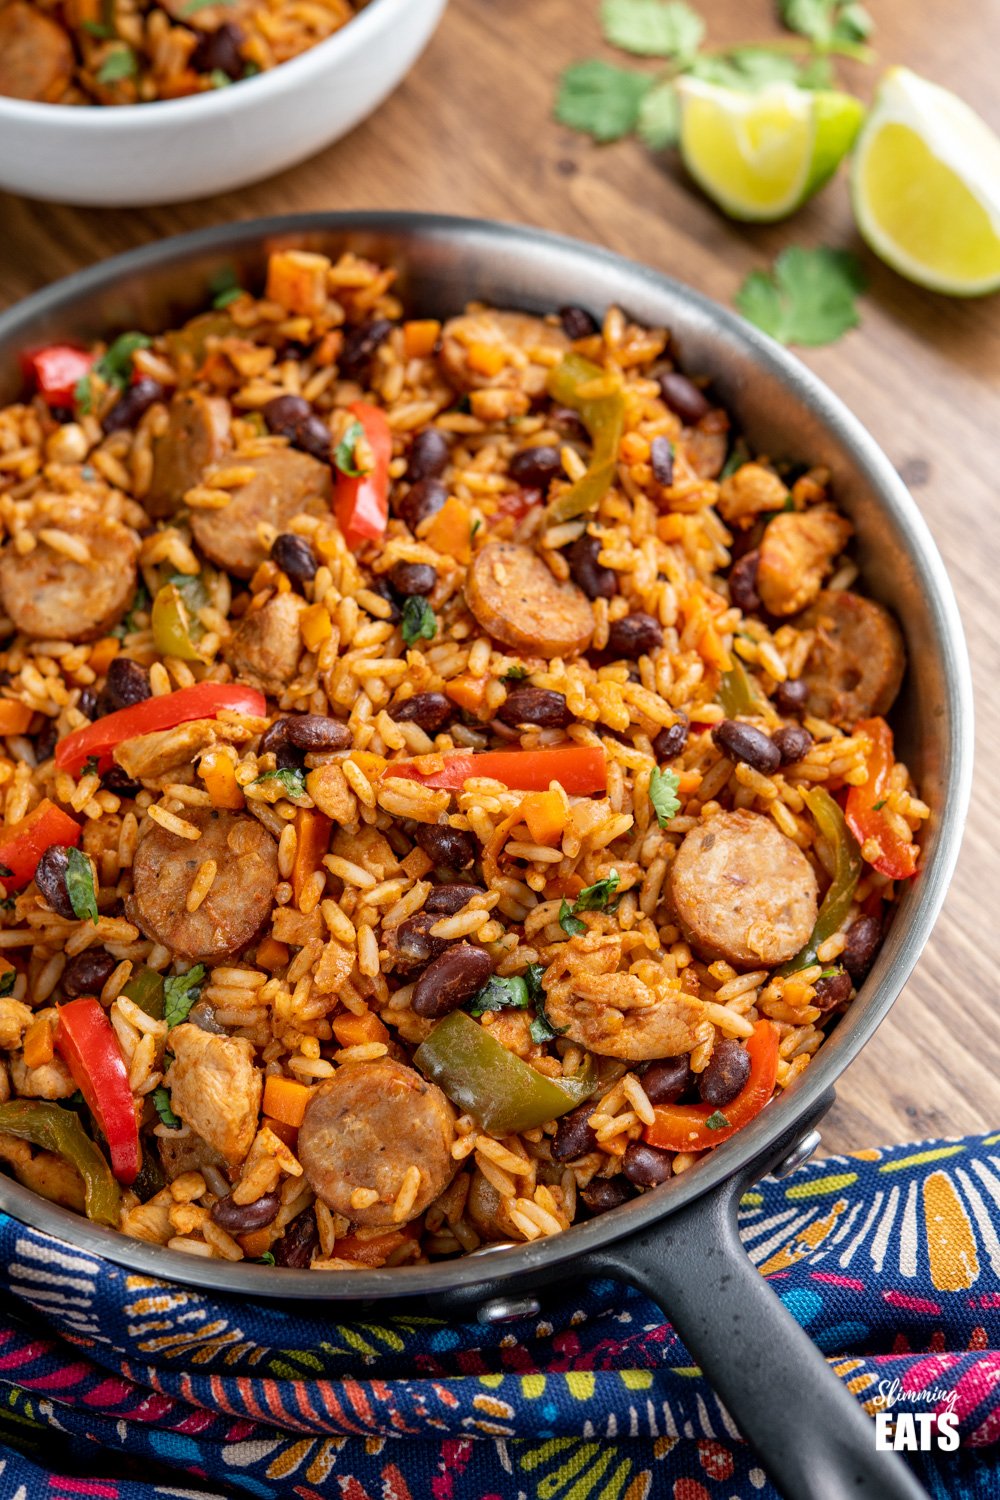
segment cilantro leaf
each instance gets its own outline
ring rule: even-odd
[[[548,1018],[545,1007],[545,994],[540,980],[544,969],[543,964],[537,963],[528,966],[525,972],[525,980],[528,986],[529,995],[535,1006],[536,1014],[529,1028],[531,1039],[535,1042],[541,1044],[552,1040],[566,1031],[568,1027],[556,1028]]]
[[[520,976],[501,977],[494,974],[474,997],[470,1007],[470,1015],[479,1016],[488,1011],[497,1011],[508,1008],[525,1009],[531,1003],[526,980]]]
[[[593,910],[606,910],[620,882],[620,878],[616,870],[612,870],[608,877],[584,888],[577,897],[573,907],[574,912]]]
[[[650,802],[654,810],[660,828],[666,828],[669,823],[677,814],[681,806],[677,793],[679,778],[676,772],[655,767],[650,778],[648,793]]]
[[[425,597],[418,595],[410,595],[404,600],[401,629],[404,642],[409,645],[420,639],[433,640],[437,633],[437,619]]]
[[[602,0],[601,23],[605,39],[615,46],[637,55],[663,57],[686,60],[697,52],[705,33],[705,24],[701,17],[681,0]]]
[[[86,758],[82,770],[82,775],[86,775],[97,774],[99,769],[99,758],[93,755]]]
[[[694,59],[687,70],[688,74],[703,81],[744,92],[751,92],[777,82],[786,82],[807,88],[829,87],[833,81],[833,73],[828,59],[821,56],[804,60],[772,47],[748,45],[717,54],[703,54]]]
[[[292,766],[265,772],[255,778],[251,785],[258,785],[265,782],[274,781],[278,783],[290,797],[303,797],[306,793],[306,774],[303,768],[298,766]]]
[[[658,83],[645,94],[641,102],[636,130],[646,146],[655,151],[663,150],[677,143],[680,133],[680,110],[676,90],[670,79]]]
[[[560,925],[568,938],[586,932],[586,924],[573,914],[573,909],[566,898],[563,898],[560,907],[558,919]]]
[[[111,634],[122,639],[137,628],[135,622],[135,617],[137,613],[148,611],[151,603],[149,594],[144,585],[140,583],[133,598],[128,612],[120,624],[112,629]]]
[[[704,1121],[706,1128],[713,1130],[717,1130],[729,1128],[730,1123],[726,1116],[717,1110]]]
[[[98,83],[105,84],[120,81],[134,76],[138,70],[137,58],[131,47],[121,43],[108,53],[95,75]]]
[[[256,1259],[256,1263],[272,1266],[276,1265],[274,1253],[268,1250],[264,1252],[261,1256]]]
[[[172,1111],[169,1090],[163,1086],[155,1088],[152,1096],[154,1106],[162,1124],[171,1129],[180,1129],[182,1125],[180,1118]]]
[[[782,22],[788,29],[806,37],[820,47],[853,46],[866,41],[873,31],[873,21],[866,8],[855,0],[779,0],[779,11]]]
[[[116,387],[120,391],[125,391],[131,377],[133,355],[138,349],[150,347],[152,341],[148,336],[134,331],[120,334],[102,355],[95,361],[91,371],[80,379],[74,388],[74,401],[79,414],[88,415],[93,408],[93,390],[92,377],[95,373],[110,386]]]
[[[569,66],[560,77],[554,112],[558,122],[590,135],[598,142],[607,143],[620,139],[636,128],[642,100],[653,83],[650,78],[632,70],[620,68],[596,59],[592,59]]]
[[[518,663],[509,668],[502,679],[505,681],[517,681],[525,679],[529,675],[527,670],[523,665]]]
[[[343,437],[334,450],[333,459],[336,468],[347,477],[358,477],[366,472],[363,468],[357,467],[355,451],[358,440],[364,436],[364,428],[359,420],[354,420],[346,430]]]
[[[228,6],[234,4],[236,0],[189,0],[181,9],[180,15],[185,18],[192,16],[213,5]]]
[[[541,981],[544,970],[544,966],[541,962],[527,965],[523,976],[526,984],[530,1000],[534,1003],[544,999],[544,992]]]
[[[791,246],[778,255],[771,272],[754,271],[747,277],[735,298],[736,306],[745,318],[782,343],[815,346],[833,342],[861,321],[855,301],[866,283],[858,260],[849,252],[822,247],[812,250]]]
[[[200,995],[201,987],[206,975],[206,970],[204,964],[197,964],[185,973],[180,975],[167,977],[164,982],[164,1018],[169,1029],[182,1023],[187,1017],[192,1007]]]
[[[12,994],[16,977],[16,972],[12,967],[0,976],[0,998],[9,996]]]
[[[67,851],[67,864],[65,874],[65,883],[70,902],[74,913],[78,919],[89,919],[96,925],[98,921],[98,913],[93,871],[89,860],[77,847],[70,847]]]
[[[0,864],[0,878],[7,879],[13,877],[13,870],[6,866],[7,865]]]
[[[241,285],[235,270],[231,267],[226,267],[210,279],[209,288],[213,295],[211,303],[212,309],[221,310],[228,306],[239,297],[244,294],[244,289]],[[227,75],[226,82],[230,82]]]
[[[84,20],[81,24],[81,29],[98,39],[104,40],[113,38],[116,34],[114,26],[104,21]]]

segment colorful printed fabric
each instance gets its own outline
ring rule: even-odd
[[[315,1500],[669,1500],[777,1500],[773,1488],[657,1308],[639,1294],[604,1280],[573,1287],[543,1315],[493,1328],[416,1315],[402,1320],[339,1322],[339,1310],[291,1312],[179,1288],[124,1271],[0,1216],[0,1493],[0,1500],[162,1500],[182,1496]],[[870,1411],[890,1391],[893,1413],[954,1410],[963,1440],[958,1453],[915,1454],[912,1461],[934,1500],[995,1500],[1000,1490],[1000,1134],[836,1157],[808,1165],[781,1182],[766,1181],[743,1201],[740,1226],[751,1257],[830,1360],[831,1366]]]

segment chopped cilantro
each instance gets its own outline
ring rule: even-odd
[[[231,267],[226,267],[212,278],[209,285],[212,296],[211,305],[213,309],[220,310],[225,308],[244,294],[244,289],[240,284],[235,270]],[[224,75],[229,83],[228,75]]]
[[[0,863],[0,878],[7,879],[12,877],[13,871],[8,867]]]
[[[860,322],[856,301],[865,284],[865,277],[859,262],[850,252],[822,247],[811,250],[792,245],[780,253],[771,272],[759,270],[750,273],[735,297],[736,306],[745,318],[782,343],[817,347],[834,341]]]
[[[137,589],[128,612],[120,624],[112,629],[111,634],[119,639],[123,639],[129,634],[136,629],[135,616],[141,612],[147,612],[151,602],[149,594],[144,585],[140,584]]]
[[[104,21],[83,20],[81,24],[81,29],[98,39],[104,40],[113,38],[116,34],[114,26]]]
[[[16,977],[16,972],[12,967],[0,976],[0,998],[7,997],[12,994]]]
[[[872,811],[879,811],[885,807],[887,799],[883,798],[872,805]]]
[[[425,597],[418,595],[411,595],[406,598],[403,606],[401,630],[404,642],[409,645],[420,639],[433,640],[437,633],[437,618]]]
[[[208,76],[211,85],[213,89],[219,89],[228,87],[233,83],[233,79],[221,68],[216,68],[211,70]]]
[[[725,1115],[716,1109],[705,1121],[706,1128],[713,1130],[719,1130],[729,1128],[730,1123]]]
[[[179,1129],[183,1126],[180,1118],[172,1111],[169,1090],[163,1086],[159,1086],[153,1092],[153,1103],[160,1120],[163,1125],[171,1129]]]
[[[544,970],[544,965],[540,963],[534,963],[527,966],[524,973],[524,979],[527,986],[529,997],[532,1002],[537,1002],[544,999],[544,992],[541,981]]]
[[[580,935],[586,931],[586,924],[573,914],[573,908],[565,897],[560,906],[558,920],[560,925],[568,937]]]
[[[519,681],[524,679],[529,675],[527,670],[523,665],[518,663],[513,666],[504,674],[503,681]]]
[[[105,84],[112,83],[133,77],[138,69],[138,61],[132,48],[124,43],[117,46],[107,54],[96,74],[97,83]]]
[[[93,871],[89,860],[77,847],[70,847],[67,851],[67,865],[65,875],[65,882],[70,902],[74,913],[78,919],[89,919],[96,925],[98,921],[98,913]]]
[[[577,897],[573,908],[574,912],[607,909],[610,901],[620,884],[620,878],[616,870],[612,870],[608,877],[584,888]]]
[[[197,964],[183,974],[167,977],[164,983],[164,1018],[169,1029],[181,1024],[187,1017],[192,1007],[199,997],[202,985],[206,975],[206,970],[204,964]]]
[[[303,797],[306,793],[306,774],[302,767],[294,766],[264,772],[253,781],[250,785],[259,785],[263,783],[273,781],[278,783],[290,797]]]
[[[606,40],[614,46],[637,55],[670,58],[684,62],[696,53],[704,37],[705,23],[697,13],[681,0],[604,0],[601,9],[601,25]]]
[[[666,828],[669,823],[677,814],[680,809],[680,803],[677,793],[679,778],[676,772],[655,767],[651,774],[648,792],[650,802],[654,810],[660,828]]]
[[[260,1257],[256,1258],[256,1263],[271,1266],[275,1266],[276,1262],[274,1254],[270,1251],[265,1251]]]
[[[357,442],[364,436],[364,429],[360,421],[354,420],[348,427],[334,450],[333,459],[336,468],[347,477],[359,477],[367,471],[357,466],[356,451]]]
[[[194,15],[205,9],[215,5],[230,6],[235,3],[235,0],[188,0],[181,10],[181,16],[186,18]]]
[[[743,439],[737,439],[732,448],[719,475],[720,481],[730,477],[750,460],[750,453]]]
[[[85,761],[81,771],[84,776],[88,775],[97,774],[99,769],[99,758],[96,756],[89,756]]]
[[[470,1007],[470,1015],[479,1016],[488,1011],[497,1011],[510,1008],[517,1009],[526,1009],[530,1003],[528,987],[524,978],[520,976],[501,977],[494,974],[474,997]]]
[[[119,335],[108,348],[105,353],[96,360],[90,372],[79,380],[74,389],[74,402],[80,414],[89,414],[93,406],[93,390],[92,377],[96,374],[108,385],[124,392],[131,378],[133,356],[138,349],[147,348],[151,345],[151,338],[133,330]]]

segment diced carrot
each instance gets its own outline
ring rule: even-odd
[[[272,1242],[272,1229],[270,1225],[260,1229],[249,1231],[236,1237],[247,1259],[257,1260],[268,1251]]]
[[[371,1267],[383,1266],[388,1257],[411,1237],[405,1230],[389,1230],[384,1234],[369,1238],[362,1238],[357,1235],[348,1235],[335,1241],[334,1256]]]
[[[659,539],[665,542],[681,541],[687,528],[688,518],[680,512],[672,512],[660,516],[656,524],[656,529]]]
[[[319,868],[322,856],[328,852],[332,820],[321,812],[303,808],[296,814],[296,851],[292,874],[293,897],[297,905],[300,900],[303,890],[313,873]]]
[[[499,345],[476,342],[469,345],[467,351],[467,364],[471,370],[488,377],[495,376],[503,369],[507,357]]]
[[[204,782],[214,807],[223,809],[238,810],[244,806],[244,795],[236,780],[234,763],[223,749],[208,750],[202,757],[198,767],[198,774]]]
[[[91,648],[88,664],[97,675],[105,675],[112,660],[119,654],[120,646],[118,639],[112,636],[107,636],[98,640]]]
[[[267,1126],[290,1150],[295,1151],[298,1137],[298,1127],[289,1124],[272,1117],[264,1116],[263,1125]]]
[[[22,702],[2,698],[0,702],[0,735],[15,735],[24,733],[30,724],[33,710]]]
[[[327,300],[327,275],[331,263],[326,256],[298,250],[275,251],[269,258],[266,287],[266,297],[292,312],[308,316],[315,316],[325,311]]]
[[[435,514],[421,534],[421,539],[440,553],[453,558],[460,563],[467,563],[471,557],[471,517],[468,508],[453,495],[448,498],[440,510]]]
[[[407,359],[427,357],[433,353],[441,328],[441,322],[432,319],[406,321],[403,327],[404,354]]]
[[[53,1061],[54,1053],[54,1035],[51,1017],[42,1017],[31,1024],[26,1032],[23,1049],[24,1064],[27,1068],[32,1069],[46,1065]]]
[[[274,939],[269,935],[258,944],[256,952],[256,961],[258,965],[272,973],[283,967],[289,962],[290,952],[287,945]]]
[[[315,603],[307,608],[302,614],[300,623],[301,635],[309,650],[316,651],[332,634],[332,624],[328,610],[323,603]]]
[[[445,683],[444,690],[447,697],[461,708],[478,716],[482,715],[485,696],[488,685],[488,678],[476,678],[470,674],[463,674]]]
[[[332,1022],[332,1029],[335,1037],[342,1048],[379,1042],[387,1044],[391,1036],[383,1022],[374,1012],[368,1011],[360,1015],[349,1012],[345,1012],[335,1017]]]
[[[278,1075],[268,1075],[265,1079],[263,1098],[263,1113],[283,1123],[297,1128],[301,1125],[307,1105],[312,1095],[312,1088],[295,1080]]]
[[[545,898],[549,900],[565,897],[570,900],[575,899],[584,887],[584,880],[574,872],[563,876],[554,877],[546,882],[545,889]]]
[[[371,779],[379,777],[384,771],[388,763],[386,758],[374,752],[358,750],[353,750],[349,758]]]
[[[522,801],[521,811],[534,843],[545,845],[556,845],[561,838],[565,825],[565,806],[562,798],[557,791],[549,791],[529,793]]]
[[[649,440],[638,433],[626,433],[620,444],[620,455],[624,462],[631,464],[643,463],[648,459],[650,450]]]

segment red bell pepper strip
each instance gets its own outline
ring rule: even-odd
[[[103,772],[113,764],[113,749],[123,741],[155,731],[169,729],[196,719],[213,718],[225,710],[253,717],[264,717],[267,711],[265,695],[254,689],[231,683],[202,682],[158,697],[152,697],[138,704],[104,716],[63,738],[57,745],[55,759],[58,768],[76,775],[90,757],[96,757],[98,771]]]
[[[38,863],[46,849],[54,845],[69,847],[79,844],[81,836],[81,827],[72,817],[46,798],[26,817],[0,831],[0,878],[8,894],[21,889],[31,881]]]
[[[83,997],[58,1007],[58,1026],[55,1043],[108,1144],[114,1176],[126,1186],[133,1182],[138,1172],[140,1159],[138,1130],[128,1076],[118,1041],[107,1015],[94,997]]]
[[[73,408],[77,383],[89,373],[94,362],[94,356],[73,346],[56,344],[22,356],[21,363],[25,378],[31,381],[50,407]]]
[[[882,851],[877,858],[867,860],[878,872],[892,879],[906,879],[915,875],[919,850],[916,844],[901,837],[885,817],[880,806],[887,793],[889,776],[894,764],[892,731],[882,717],[858,722],[853,732],[868,736],[872,747],[868,760],[868,781],[862,786],[850,788],[845,809],[846,822],[863,849],[869,840],[874,840]]]
[[[348,547],[354,552],[366,540],[380,540],[386,532],[389,509],[389,466],[392,455],[392,435],[384,413],[378,408],[364,402],[354,402],[347,408],[360,424],[375,461],[371,471],[355,476],[337,472],[334,506],[337,521]]]
[[[487,751],[475,754],[468,752],[448,752],[389,762],[383,775],[419,780],[423,785],[438,789],[460,790],[469,777],[482,777],[500,781],[513,790],[544,791],[556,780],[568,794],[583,795],[607,791],[607,766],[605,752],[600,746],[574,746],[536,750]]]
[[[708,1104],[690,1105],[673,1104],[654,1107],[655,1121],[645,1129],[646,1141],[657,1148],[679,1152],[699,1151],[712,1148],[729,1138],[758,1114],[772,1096],[776,1082],[779,1036],[777,1027],[770,1021],[760,1020],[745,1045],[751,1061],[750,1076],[742,1091],[721,1111]],[[711,1119],[718,1124],[718,1129],[708,1123]]]

